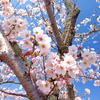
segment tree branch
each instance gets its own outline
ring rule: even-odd
[[[42,97],[40,97],[44,95],[42,94],[38,91],[36,86],[33,86],[31,79],[29,75],[26,77],[24,75],[25,72],[29,72],[28,71],[26,67],[18,55],[16,55],[9,43],[5,35],[4,34],[4,33],[1,27],[0,28],[0,60],[6,63],[12,70],[15,74],[17,78],[18,78],[22,85],[24,89],[25,89],[28,96],[30,100],[42,100]]]
[[[65,45],[66,43],[67,47],[71,45],[72,45],[72,41],[75,34],[75,26],[76,20],[80,12],[80,9],[78,7],[74,7],[73,9],[73,7],[70,1],[71,0],[64,0],[64,2],[68,10],[67,16],[68,14],[66,21],[63,35],[63,41]]]
[[[86,35],[87,36],[91,34],[92,33],[99,32],[100,30],[100,29],[94,29],[92,30],[91,30],[85,34],[80,34],[80,37],[82,35]]]
[[[30,64],[29,63],[27,59],[27,57],[22,57],[22,50],[19,46],[16,41],[12,41],[14,42],[10,42],[10,44],[15,53],[18,54],[18,55],[21,59],[25,66],[29,69]]]
[[[52,12],[50,0],[44,0],[47,12],[50,20],[52,29],[54,33],[58,46],[59,49],[61,49],[60,46],[61,48],[62,41],[60,36],[59,31],[57,27],[57,26],[53,12]]]
[[[0,86],[2,84],[9,83],[20,84],[22,84],[20,82],[10,81],[2,81],[4,82],[0,82]]]
[[[63,0],[68,10],[68,12],[72,12],[71,11],[73,7],[70,1],[71,0]]]
[[[80,36],[81,40],[80,40],[82,44],[83,40],[83,39],[90,35],[91,33],[100,32],[100,29],[94,29],[96,28],[93,29],[88,32],[84,34],[85,33],[81,34],[77,34],[76,33],[75,38],[79,38]]]
[[[13,96],[17,96],[26,97],[27,99],[27,95],[14,93],[3,91],[5,90],[0,90],[2,92],[6,94],[13,95]]]
[[[63,35],[63,39],[62,39],[64,44],[66,45],[66,54],[68,52],[68,48],[71,44],[72,46],[72,41],[75,34],[75,26],[76,20],[80,12],[80,9],[77,7],[73,7],[73,5],[72,5],[70,0],[63,0],[68,10],[67,14],[67,18],[66,21]],[[68,100],[75,100],[75,96],[73,88],[73,84],[71,85],[67,84],[68,98]],[[64,51],[65,53],[65,50],[63,50]]]

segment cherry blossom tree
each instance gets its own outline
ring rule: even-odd
[[[24,98],[31,100],[82,100],[81,96],[76,93],[73,81],[74,80],[78,82],[81,80],[84,84],[88,79],[88,81],[94,79],[94,86],[100,86],[99,67],[100,62],[99,61],[100,56],[93,50],[88,49],[83,47],[84,42],[92,33],[98,34],[100,30],[100,16],[98,13],[95,24],[90,24],[90,28],[88,32],[84,33],[78,33],[77,35],[77,31],[81,25],[75,25],[80,12],[80,10],[77,6],[77,0],[17,0],[14,7],[11,0],[0,0],[0,4],[1,8],[0,14],[3,19],[0,22],[1,27],[0,28],[0,73],[1,71],[0,78],[0,84],[7,84],[9,83],[14,84],[18,84],[20,85],[19,89],[25,89],[19,92],[18,93],[18,88],[12,91],[10,87],[6,87],[2,86],[0,89],[0,98],[3,100],[6,98],[11,98],[15,100],[20,100]],[[85,25],[91,21],[91,18],[86,18],[80,23]],[[90,94],[90,89],[86,88],[83,94],[85,96]],[[72,45],[73,40],[80,42],[80,46],[78,43]],[[21,7],[24,3],[25,6],[24,9],[16,7],[20,6]],[[91,66],[95,66],[97,70],[93,70]],[[100,3],[100,0],[96,0],[95,2]]]

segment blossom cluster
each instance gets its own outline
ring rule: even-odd
[[[87,69],[87,67],[91,68],[91,64],[96,63],[94,62],[98,59],[96,59],[96,53],[93,51],[89,52],[88,50],[84,50],[84,53],[81,52],[82,48],[81,46],[77,48],[75,45],[71,45],[73,46],[69,46],[69,52],[63,56],[63,60],[61,60],[57,54],[52,52],[48,55],[48,59],[46,61],[45,70],[44,68],[45,75],[47,78],[46,80],[42,80],[38,79],[37,81],[37,85],[38,85],[40,90],[46,94],[48,94],[52,89],[53,85],[50,84],[50,83],[52,79],[55,80],[54,85],[55,83],[60,91],[61,91],[62,88],[65,88],[66,84],[71,84],[72,82],[72,78],[73,78],[77,79],[77,75],[78,77],[81,73],[80,69],[84,69],[83,70]],[[90,92],[87,88],[86,90],[86,94],[90,94]],[[81,63],[80,64],[76,62],[80,59],[81,61]],[[79,51],[80,57],[78,54],[77,56],[78,49]],[[61,96],[61,93],[58,95]],[[90,70],[90,74],[91,76],[91,72]],[[67,94],[66,95],[67,97]]]
[[[57,85],[59,89],[59,90],[63,87],[65,87],[66,83],[71,84],[71,79],[69,78],[75,78],[78,73],[79,73],[79,69],[78,68],[75,60],[71,54],[73,53],[73,54],[76,53],[76,51],[74,52],[72,49],[72,53],[70,50],[70,53],[64,55],[63,60],[61,60],[57,54],[58,53],[55,53],[51,52],[48,56],[48,60],[46,62],[45,69],[44,69],[46,73],[46,77],[47,77],[50,79],[48,80],[53,79],[59,79],[55,81],[55,85],[56,83]],[[45,87],[45,84],[42,84],[42,83],[42,80],[39,80],[37,80],[37,82],[38,83],[38,82],[39,81],[40,84],[37,84],[38,85],[40,90],[45,93],[45,91],[43,91],[42,87],[44,87],[44,89],[48,87]],[[48,81],[48,83],[49,89],[45,89],[49,91],[46,91],[46,94],[50,92],[51,88],[49,87],[52,87]],[[66,75],[68,75],[67,78],[64,78],[65,74]],[[43,82],[45,82],[44,79]],[[59,78],[62,77],[63,77],[63,78]],[[47,80],[46,81],[47,83]]]
[[[52,34],[53,33],[52,31],[51,24],[48,20],[48,18],[43,21],[43,17],[40,12],[42,11],[43,14],[46,14],[46,8],[44,3],[40,0],[40,5],[38,4],[38,0],[29,0],[33,2],[33,5],[37,4],[36,7],[32,8],[32,6],[28,4],[26,7],[29,11],[28,12],[22,9],[18,9],[20,10],[15,14],[20,14],[24,16],[35,16],[34,18],[35,20],[37,16],[38,21],[37,22],[40,27],[34,27],[33,30],[33,36],[31,36],[31,31],[27,30],[27,27],[28,23],[26,19],[21,19],[21,17],[11,15],[14,13],[14,9],[11,6],[11,4],[9,0],[2,0],[0,1],[2,10],[0,13],[2,17],[6,17],[5,18],[2,25],[4,28],[4,32],[10,42],[11,41],[17,40],[17,37],[25,38],[18,43],[22,44],[22,49],[27,50],[27,47],[29,51],[27,51],[24,53],[22,53],[22,57],[29,56],[29,60],[30,59],[32,64],[33,64],[30,69],[30,74],[35,75],[37,80],[36,83],[39,89],[43,92],[43,93],[47,95],[50,93],[52,94],[53,91],[52,90],[56,84],[56,89],[59,89],[60,93],[59,94],[59,99],[61,98],[65,99],[68,97],[67,93],[66,84],[72,84],[72,79],[77,79],[78,76],[83,75],[81,71],[85,72],[86,69],[89,68],[88,72],[90,76],[90,77],[94,77],[94,72],[91,68],[91,64],[94,64],[97,59],[96,57],[97,57],[96,53],[94,51],[84,50],[84,52],[82,52],[82,47],[76,47],[75,45],[69,46],[69,52],[63,55],[61,60],[58,54],[50,51],[51,49],[51,39],[47,34]],[[55,18],[57,13],[59,13],[60,18],[57,21],[59,24],[60,20],[62,25],[64,28],[65,23],[66,9],[64,4],[60,5],[55,3],[57,1],[53,0],[55,1],[51,1],[54,3],[54,10]],[[87,18],[80,23],[86,25],[87,23],[91,21],[91,19]],[[9,78],[14,75],[11,74],[7,76],[2,74],[1,75],[3,79]],[[100,80],[96,80],[94,84],[94,86],[100,86]],[[90,94],[90,90],[89,89],[85,89],[85,95]],[[18,0],[18,2],[23,3],[24,3],[28,0]],[[74,99],[76,100],[80,100],[82,99],[78,96]],[[97,19],[98,22],[100,22],[100,15]],[[90,28],[92,29],[95,27],[92,25],[90,25]],[[43,31],[41,27],[45,28],[45,32]],[[99,73],[96,73],[96,76],[99,76]],[[96,2],[99,2],[99,0],[96,0]],[[80,25],[77,25],[77,27],[80,27]],[[2,71],[5,69],[1,68]],[[82,79],[85,81],[85,78]],[[7,71],[9,72],[8,68]],[[42,2],[42,6],[41,3],[41,1]],[[60,28],[59,25],[58,28]],[[43,33],[48,33],[46,34]]]
[[[21,43],[19,44],[22,44],[22,49],[24,49],[24,50],[28,48],[29,49],[33,48],[32,47],[32,45],[31,41],[29,41],[31,37],[31,31],[27,30],[27,25],[28,23],[26,19],[22,19],[17,16],[13,16],[10,18],[6,18],[3,20],[3,24],[2,25],[4,28],[4,32],[7,37],[9,41],[16,41],[18,36],[19,37],[25,38],[19,42]]]
[[[11,4],[9,0],[0,0],[1,8],[2,6],[2,11],[0,11],[0,15],[3,17],[10,17],[14,12],[14,10],[12,6],[11,8]]]
[[[43,30],[39,27],[35,27],[34,29],[33,27],[33,35],[35,36],[36,40],[39,44],[40,55],[45,56],[50,52],[51,45],[50,47],[51,38],[49,37],[45,34],[43,34]]]
[[[12,18],[6,18],[3,20],[3,24],[2,25],[4,28],[4,32],[6,36],[7,36],[9,40],[17,40],[15,39],[19,36],[19,32],[21,32],[26,29],[28,28],[26,27],[27,21],[24,19],[18,18],[20,17],[12,16]]]
[[[61,88],[66,86],[66,82],[67,84],[71,84],[72,82],[71,78],[75,78],[78,73],[79,75],[79,70],[77,66],[77,64],[74,57],[72,55],[76,54],[77,50],[77,46],[76,49],[71,46],[69,47],[70,53],[66,54],[63,56],[63,60],[61,60],[57,54],[58,53],[50,52],[48,56],[46,52],[46,55],[42,54],[42,56],[46,56],[49,58],[46,61],[45,68],[43,72],[45,72],[45,77],[49,78],[48,80],[44,80],[38,79],[36,83],[39,87],[40,90],[46,94],[47,94],[51,91],[52,87],[53,87],[49,81],[52,79],[55,80],[54,84],[57,84],[59,90],[61,90]],[[35,63],[39,61],[38,56],[37,57],[33,56],[34,57],[30,56],[31,61],[32,61],[34,66],[37,64]],[[39,42],[38,37],[37,33],[38,35],[40,31],[41,32],[38,28],[39,32],[35,31],[35,29],[33,29],[34,33],[36,36],[36,41],[37,39],[40,44],[41,45],[43,41],[41,43],[41,38]],[[38,74],[38,71],[37,71],[39,67],[38,68],[34,67],[34,68],[30,70],[32,72],[29,72],[33,75],[37,74],[35,73],[37,72]],[[41,70],[42,70],[44,66],[41,66]],[[46,51],[45,49],[42,51]],[[65,79],[66,74],[67,76]],[[42,78],[44,76],[43,74]],[[49,41],[49,36],[48,39]],[[41,53],[41,48],[40,51]],[[75,45],[74,46],[75,48]]]
[[[84,53],[82,53],[83,60],[80,65],[81,65],[82,69],[86,69],[87,67],[91,68],[91,64],[94,64],[97,59],[96,52],[93,51],[89,52],[89,50],[84,50]]]
[[[89,22],[92,20],[90,18],[86,18],[80,23],[83,24],[84,24],[84,26]]]

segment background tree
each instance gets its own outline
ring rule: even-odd
[[[20,97],[24,97],[30,100],[56,100],[60,99],[77,100],[82,100],[75,92],[74,86],[71,81],[74,79],[79,81],[82,76],[82,81],[94,79],[95,81],[94,86],[100,86],[99,73],[99,55],[96,55],[95,51],[89,51],[89,49],[82,51],[82,44],[84,43],[84,39],[88,38],[92,33],[96,33],[100,31],[99,24],[100,18],[98,13],[95,23],[90,25],[89,32],[82,34],[75,34],[79,25],[75,26],[77,18],[81,10],[76,6],[78,0],[30,0],[30,4],[26,5],[24,10],[17,8],[18,4],[23,4],[28,0],[18,0],[16,6],[12,8],[11,1],[7,0],[1,0],[1,10],[0,15],[5,18],[1,21],[0,36],[0,57],[2,69],[1,68],[0,84],[8,83],[21,84],[25,90],[26,94],[12,92],[6,89],[1,89],[1,98],[16,98],[12,96]],[[77,47],[74,45],[72,45],[73,38],[79,40],[81,45]],[[92,19],[86,18],[82,23],[86,25]],[[85,95],[90,93],[89,89],[86,89]],[[93,63],[96,67],[94,71],[91,66]],[[26,19],[31,19],[31,24],[28,23]],[[29,25],[30,25],[31,31],[28,30]],[[9,66],[11,69],[10,71]],[[18,79],[17,81],[16,76]],[[95,1],[98,2],[100,1]]]

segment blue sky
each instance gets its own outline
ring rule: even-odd
[[[96,19],[97,13],[98,15],[99,10],[98,5],[99,7],[100,3],[97,3],[96,0],[77,0],[77,4],[76,4],[81,11],[78,17],[76,24],[80,24],[80,22],[86,18],[90,18],[94,12],[95,10],[95,15],[96,15],[92,20],[93,25]],[[89,81],[84,84],[84,85],[80,82],[75,82],[74,80],[76,90],[80,91],[77,93],[80,94],[81,94],[82,91],[84,93],[85,92],[85,88],[89,88],[91,91],[90,95],[89,95],[83,98],[86,100],[88,100],[88,97],[90,97],[90,100],[100,100],[100,87],[94,87],[93,83],[95,82],[93,81]],[[100,41],[100,36],[99,34],[96,38],[95,36],[95,40],[99,42],[95,44],[93,44],[93,40],[91,39],[86,40],[83,45],[86,49],[89,45],[89,48],[95,48],[95,49],[99,55],[100,53],[100,43],[99,45]],[[86,27],[85,25],[84,27],[84,25],[80,27],[80,29],[76,32],[79,33],[87,32],[90,30],[88,29],[90,24],[89,22]],[[11,0],[15,6],[16,3],[16,0]],[[18,86],[15,85],[11,88],[14,88]],[[73,44],[76,44],[76,42],[73,42]],[[5,100],[9,100],[11,99],[7,99]]]
[[[77,20],[77,24],[81,24],[79,23],[86,18],[89,18],[93,15],[91,14],[95,14],[95,17],[93,18],[92,19],[92,23],[94,24],[98,13],[100,9],[97,7],[100,6],[100,3],[97,3],[96,0],[77,0],[77,5],[81,10],[81,11],[79,15]],[[85,90],[83,89],[88,88],[92,91],[91,92],[90,95],[87,96],[83,99],[88,100],[88,97],[90,97],[90,100],[100,100],[100,87],[94,87],[94,81],[89,81],[84,84],[84,85],[80,82],[76,82],[74,80],[75,85],[75,88],[79,91],[78,94],[81,94],[82,91],[84,94]],[[93,39],[99,42],[95,44],[93,44],[93,40],[91,39],[86,40],[83,45],[83,47],[87,48],[89,45],[89,48],[95,48],[95,49],[97,52],[97,54],[100,54],[100,35],[99,35]],[[89,32],[89,27],[90,23],[85,26],[81,26],[79,30],[76,32],[79,33]],[[73,44],[75,43],[74,41]],[[95,13],[94,12],[95,10]]]

